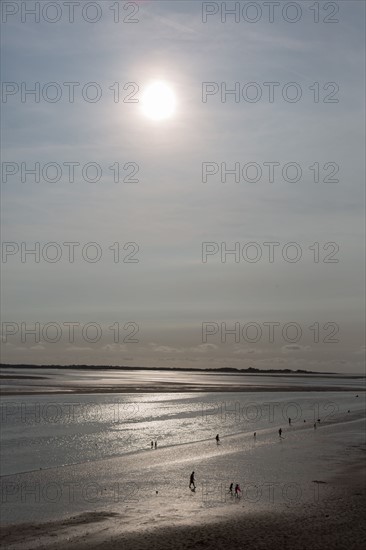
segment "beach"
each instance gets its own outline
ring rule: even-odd
[[[0,550],[366,550],[365,189],[365,0],[229,1],[167,0],[1,0],[1,202],[0,507]]]
[[[84,415],[74,416],[74,421],[52,422],[45,415],[45,403],[49,414],[55,414],[55,403],[63,412],[73,396],[19,396],[28,411],[27,423],[22,421],[21,408],[17,409],[14,395],[3,400],[3,404],[13,407],[4,435],[9,454],[4,456],[6,474],[2,473],[2,526],[1,547],[13,550],[49,549],[210,548],[363,548],[365,533],[361,520],[366,510],[365,486],[364,393],[353,394],[334,390],[332,392],[271,392],[203,393],[141,394],[105,395],[78,396],[92,415],[87,423]],[[117,419],[104,417],[118,399],[133,414]],[[228,488],[231,482],[240,484],[240,498],[231,495]],[[194,470],[197,487],[195,493],[189,490],[189,477]],[[119,450],[101,436],[110,432],[112,442],[119,441]],[[35,403],[43,404],[39,419],[35,413]],[[253,416],[254,396],[256,409],[261,409],[261,418]],[[291,425],[285,417],[284,411],[293,414]],[[157,448],[150,449],[150,440],[157,439]],[[215,442],[216,432],[220,432],[220,445]],[[96,409],[104,412],[101,418],[96,417]],[[300,410],[303,415],[295,417],[295,410]],[[33,430],[31,439],[27,439],[28,430]],[[265,416],[264,410],[275,414]]]
[[[360,489],[360,483],[364,482],[364,477],[354,472],[352,477],[347,476],[347,489],[353,488],[353,494],[322,505],[305,508],[294,512],[290,510],[258,513],[244,512],[233,515],[229,520],[219,516],[184,525],[177,525],[173,521],[169,527],[153,527],[147,530],[137,530],[133,533],[124,531],[122,526],[116,527],[115,523],[121,523],[121,517],[100,513],[84,514],[70,520],[35,526],[22,526],[21,532],[11,528],[4,529],[2,536],[2,547],[23,549],[28,548],[67,548],[71,550],[83,550],[89,548],[95,550],[115,550],[121,548],[128,550],[168,549],[175,548],[179,550],[202,548],[213,550],[230,548],[266,549],[278,548],[304,550],[311,548],[318,549],[343,549],[360,550],[364,548],[366,533],[362,520],[366,511],[364,490]],[[340,490],[342,481],[338,479],[333,486]]]
[[[25,550],[47,548],[54,550],[61,548],[73,550],[91,549],[95,550],[134,549],[163,549],[176,548],[180,550],[192,548],[212,549],[217,548],[229,548],[270,549],[279,547],[289,549],[344,549],[361,550],[364,546],[366,532],[363,519],[366,511],[365,476],[364,464],[361,463],[365,449],[360,447],[348,455],[346,462],[336,475],[329,477],[325,476],[317,486],[327,487],[327,495],[319,501],[298,502],[293,505],[267,501],[261,510],[245,499],[225,509],[223,506],[211,508],[189,503],[190,511],[188,515],[174,501],[174,496],[169,496],[168,503],[150,499],[130,511],[117,506],[115,511],[84,512],[58,521],[35,524],[10,525],[2,529],[1,548]]]

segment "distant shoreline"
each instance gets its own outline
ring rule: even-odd
[[[118,366],[102,365],[53,365],[17,364],[0,364],[0,368],[51,369],[74,370],[98,370],[102,371],[106,370],[125,371],[155,371],[178,372],[192,372],[216,374],[236,374],[257,375],[264,374],[294,376],[309,375],[348,378],[364,378],[362,374],[358,375],[356,374],[350,375],[334,372],[320,372],[304,370],[300,369],[296,370],[286,369],[258,369],[251,367],[244,369],[239,369],[232,367],[220,367],[216,369],[187,367],[183,368],[165,367]]]
[[[66,366],[4,365],[0,377],[0,396],[5,396],[70,394],[113,394],[168,393],[219,393],[287,392],[329,392],[333,391],[362,392],[366,391],[364,383],[365,377],[361,375],[348,376],[344,374],[301,372],[265,371],[257,372],[217,370],[184,369],[128,367]],[[110,372],[116,373],[109,377]],[[349,383],[350,378],[355,382]]]

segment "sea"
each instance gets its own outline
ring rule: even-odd
[[[65,394],[54,393],[36,394],[38,386],[41,390],[43,380],[34,379],[26,380],[32,390],[32,395],[4,395],[0,401],[1,423],[1,476],[88,462],[133,453],[145,452],[157,443],[158,448],[183,445],[188,443],[211,440],[218,433],[223,437],[240,433],[248,434],[265,430],[276,430],[289,424],[289,417],[293,426],[318,422],[331,422],[346,414],[365,411],[365,378],[316,377],[298,376],[276,376],[256,375],[245,377],[245,385],[263,386],[263,391],[251,391],[225,392],[225,385],[235,385],[236,381],[244,379],[238,375],[135,371],[130,373],[110,371],[101,372],[56,371],[56,378],[62,381],[63,387],[80,382],[86,388],[100,376],[100,386],[127,383],[139,386],[149,383],[158,383],[162,380],[181,381],[189,380],[194,383],[222,385],[223,392],[117,393]],[[50,369],[16,369],[17,375],[52,377],[54,371]],[[2,388],[24,389],[24,379],[4,379]],[[290,389],[295,385],[305,388],[310,385],[324,387],[324,391],[284,391],[286,384]],[[280,383],[282,391],[273,391]],[[339,391],[340,386],[352,391]],[[9,375],[9,368],[0,372]]]

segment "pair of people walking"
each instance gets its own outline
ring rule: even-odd
[[[229,488],[229,492],[233,497],[235,493],[235,497],[237,498],[240,498],[241,494],[241,489],[239,484],[237,483],[235,486],[234,492],[233,494],[233,489],[234,485],[235,484],[231,483]]]

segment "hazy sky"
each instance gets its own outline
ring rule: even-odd
[[[226,9],[237,9],[236,14],[226,14],[223,2],[176,1],[106,2],[39,2],[39,15],[26,14],[36,2],[2,2],[2,138],[2,304],[3,362],[108,364],[175,367],[302,368],[319,371],[362,372],[364,356],[364,79],[365,5],[363,1],[270,3],[226,2]],[[161,80],[175,93],[176,111],[164,120],[152,120],[141,111],[141,99],[150,84]],[[39,169],[39,182],[30,171]]]

